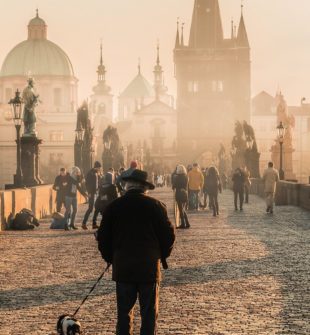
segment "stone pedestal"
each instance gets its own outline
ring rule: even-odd
[[[292,147],[288,142],[284,142],[283,145],[283,163],[284,179],[287,180],[292,180],[292,181],[296,180],[296,176],[293,171],[293,152],[295,151]],[[272,160],[276,169],[280,171],[280,145],[278,141],[276,141],[276,144],[272,146],[271,152],[272,154]]]
[[[21,139],[21,166],[23,177],[23,182],[26,187],[30,187],[39,185],[44,184],[40,177],[39,172],[39,146],[42,142],[42,140],[36,137],[27,136],[23,136]]]
[[[256,152],[258,151],[248,149],[245,153],[245,164],[247,167],[250,173],[250,177],[253,178],[260,178],[259,165],[260,153]]]

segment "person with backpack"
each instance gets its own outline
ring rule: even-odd
[[[172,187],[174,191],[175,189],[175,200],[177,204],[180,215],[181,224],[179,228],[183,229],[190,228],[190,226],[188,218],[186,211],[186,209],[188,201],[188,179],[186,167],[182,165],[178,165],[176,169],[175,173],[172,179]]]
[[[212,166],[208,168],[208,169],[206,177],[206,186],[209,198],[210,206],[211,204],[211,209],[213,209],[213,216],[215,216],[219,215],[218,192],[222,192],[222,187],[219,175],[219,173],[216,167]]]
[[[82,224],[82,229],[87,230],[87,223],[88,219],[94,208],[95,201],[95,197],[99,188],[100,178],[100,172],[101,166],[100,162],[96,161],[94,164],[94,168],[93,168],[87,173],[85,182],[86,186],[86,189],[88,193],[88,208],[84,216],[84,218]],[[93,225],[92,229],[96,229],[100,227],[96,225]]]

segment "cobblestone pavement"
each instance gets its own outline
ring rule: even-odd
[[[281,334],[310,334],[310,255],[309,251],[310,225],[310,213],[294,207],[278,207],[273,216],[266,214],[263,200],[253,196],[243,212],[234,212],[232,204],[232,194],[228,190],[220,197],[221,211],[219,218],[213,218],[208,210],[190,214],[191,229],[178,231],[176,245],[162,284],[161,295],[159,329],[158,334],[192,335]],[[104,266],[97,249],[92,231],[78,231],[74,232],[52,231],[48,229],[49,223],[46,219],[40,228],[33,232],[5,232],[0,235],[0,335],[54,335],[57,317],[63,313],[72,313],[101,273]],[[115,334],[115,305],[114,284],[109,275],[100,284],[81,311],[79,317],[87,335]],[[155,196],[168,203],[172,218],[172,193],[166,189],[155,191]],[[134,334],[138,334],[138,319]],[[81,213],[77,219],[80,226]]]

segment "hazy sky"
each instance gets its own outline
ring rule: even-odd
[[[161,51],[161,60],[164,67],[166,81],[171,93],[175,93],[175,81],[173,75],[173,57],[172,50],[174,45],[176,26],[176,19],[178,15],[185,23],[186,41],[188,37],[194,0],[26,0],[0,0],[0,61],[1,65],[9,50],[27,37],[27,23],[35,14],[35,10],[38,5],[40,14],[48,25],[48,38],[63,48],[70,58],[79,81],[79,101],[90,95],[91,88],[96,82],[96,68],[98,64],[100,39],[103,38],[104,60],[108,70],[107,79],[116,97],[136,74],[138,58],[141,57],[143,74],[151,81],[153,77],[152,73],[156,55],[156,40],[160,39]],[[301,96],[310,97],[310,0],[245,0],[244,15],[252,50],[252,96],[264,89],[273,94],[280,86],[290,104],[299,104]],[[240,17],[240,0],[219,0],[222,14],[223,25],[226,36],[229,36],[231,18],[238,22]]]

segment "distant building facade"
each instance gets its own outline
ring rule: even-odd
[[[176,145],[177,123],[177,115],[174,106],[174,99],[168,92],[168,88],[164,85],[163,69],[160,63],[159,50],[157,46],[157,53],[156,64],[153,71],[154,77],[153,85],[148,82],[142,74],[139,65],[138,74],[119,97],[119,116],[117,126],[123,144],[125,147],[127,159],[137,159],[144,162],[145,165],[151,166],[155,169],[161,167],[167,170],[172,168],[176,161]]]
[[[38,13],[28,24],[28,38],[13,48],[6,57],[3,63],[0,74],[0,156],[8,158],[0,162],[0,184],[3,188],[4,183],[12,183],[13,175],[16,170],[16,155],[15,130],[12,119],[12,114],[8,102],[14,95],[17,88],[21,91],[27,84],[27,78],[33,77],[35,81],[35,87],[40,97],[41,102],[37,108],[37,123],[38,137],[43,139],[41,154],[41,175],[46,182],[47,174],[55,174],[60,166],[71,166],[73,162],[73,148],[77,101],[77,89],[78,81],[74,74],[73,67],[67,54],[58,46],[47,39],[47,26],[44,20],[40,18]]]
[[[252,100],[252,105],[251,124],[255,130],[258,147],[261,154],[260,165],[260,171],[262,172],[266,168],[267,164],[272,158],[272,156],[276,156],[274,163],[277,169],[279,169],[279,155],[272,155],[271,148],[276,144],[278,120],[277,109],[282,94],[278,93],[274,96],[264,91],[256,95]],[[293,151],[292,156],[292,169],[298,180],[306,183],[309,181],[310,171],[310,104],[305,103],[302,99],[300,106],[287,106],[287,115],[293,122],[294,126],[291,131],[292,133],[292,147]],[[284,153],[283,162],[284,171],[286,171],[285,143],[283,149]]]
[[[244,18],[242,13],[237,33],[232,25],[231,37],[227,39],[224,37],[218,0],[195,0],[190,33],[189,43],[185,46],[183,34],[183,25],[181,33],[178,26],[174,52],[175,72],[177,83],[177,111],[178,115],[177,142],[179,156],[181,160],[188,163],[192,162],[208,150],[214,154],[218,151],[221,142],[228,146],[231,140],[236,120],[249,121],[250,117],[251,91],[251,77],[250,46],[245,25]]]

